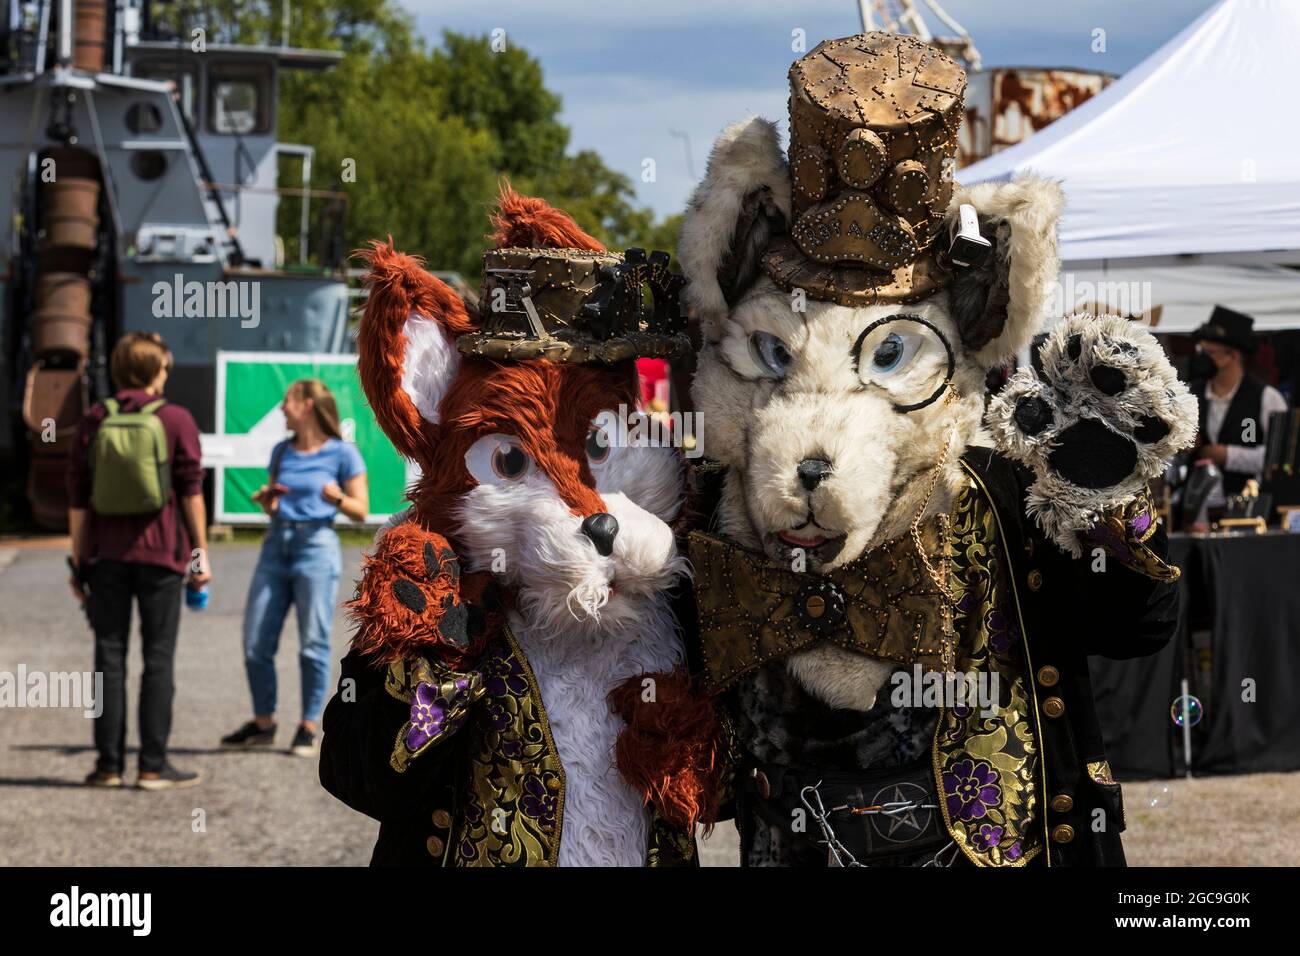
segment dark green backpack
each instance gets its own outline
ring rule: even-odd
[[[171,489],[171,471],[168,459],[168,443],[164,426],[154,412],[166,402],[160,398],[132,412],[123,412],[115,398],[103,401],[108,413],[101,423],[90,447],[89,462],[92,480],[91,505],[94,512],[103,515],[141,515],[159,512],[169,500]]]

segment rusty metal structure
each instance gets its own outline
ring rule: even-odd
[[[1009,67],[978,71],[969,75],[966,97],[966,112],[958,144],[958,166],[965,166],[1018,143],[1080,105],[1107,87],[1115,78],[1113,74],[1075,69],[1015,68]]]
[[[1072,68],[1003,67],[983,69],[982,58],[970,34],[935,0],[858,0],[864,31],[879,30],[909,35],[938,48],[965,66],[968,80],[965,97],[965,116],[958,139],[957,166],[966,166],[1021,141],[1072,110],[1109,85],[1116,78],[1110,73]],[[930,29],[926,11],[949,32],[945,36]]]

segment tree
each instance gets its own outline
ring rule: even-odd
[[[569,129],[560,121],[561,99],[545,87],[541,64],[520,47],[493,50],[491,39],[444,32],[440,45],[428,50],[405,13],[384,0],[304,0],[294,5],[293,44],[341,49],[345,55],[337,68],[326,73],[283,73],[279,133],[284,140],[314,144],[317,151],[313,186],[348,193],[347,246],[355,249],[371,238],[392,235],[401,248],[424,256],[431,268],[459,271],[473,283],[481,270],[481,253],[487,245],[488,215],[503,179],[566,210],[611,249],[639,246],[675,250],[676,229],[636,202],[632,181],[608,167],[594,151],[568,153]],[[355,182],[340,181],[346,159],[353,162]]]

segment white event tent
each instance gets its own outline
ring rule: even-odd
[[[1300,261],[1300,103],[1291,98],[1300,87],[1300,0],[1223,0],[1101,93],[1026,140],[958,172],[964,184],[1032,174],[1061,181],[1067,198],[1061,231],[1064,297],[1074,306],[1102,284],[1143,290],[1149,306],[1162,306],[1157,331],[1187,331],[1204,321],[1216,302],[1254,316],[1257,330],[1300,328],[1300,271],[1283,267]]]

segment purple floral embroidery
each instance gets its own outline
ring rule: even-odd
[[[1014,861],[1020,858],[1022,854],[1022,849],[1020,841],[1016,840],[1005,849],[1004,854],[1008,860]]]
[[[967,759],[958,761],[942,774],[947,809],[950,817],[969,821],[982,819],[990,807],[996,807],[1001,799],[1001,791],[998,782],[998,773],[987,762]]]
[[[986,823],[980,825],[977,831],[971,835],[972,842],[976,849],[982,852],[987,852],[997,846],[1001,840],[1004,833],[1004,827]]]
[[[554,827],[558,808],[558,797],[559,781],[556,773],[545,771],[541,774],[530,774],[524,780],[520,805],[525,815],[539,820],[543,829],[550,829]]]
[[[493,730],[499,734],[504,732],[510,726],[511,716],[500,700],[491,700],[486,707],[486,719]]]
[[[458,677],[451,684],[450,699],[440,691],[447,685],[438,685],[421,681],[416,687],[412,697],[410,712],[410,724],[404,739],[405,747],[413,753],[441,735],[456,728],[463,719],[463,713],[458,717],[451,713],[454,704],[463,699],[470,689],[471,683],[468,678]]]
[[[1153,518],[1152,512],[1145,510],[1129,521],[1129,526],[1135,536],[1140,539],[1150,526]]]
[[[1015,623],[999,609],[994,609],[988,618],[989,644],[992,650],[999,655],[1005,655],[1010,651],[1018,637],[1018,629]]]
[[[458,849],[461,859],[468,862],[478,858],[478,847],[469,836],[470,832],[482,824],[483,816],[483,809],[472,792],[468,796],[463,813],[463,817],[466,822],[465,837],[460,841]]]
[[[407,749],[413,752],[424,746],[444,729],[449,705],[446,699],[438,694],[437,686],[422,682],[417,685],[413,695],[410,711],[410,726],[406,735],[405,742]]]
[[[493,650],[483,662],[483,673],[486,690],[489,696],[500,698],[507,695],[520,696],[527,692],[528,684],[522,665],[509,650],[498,647]]]

